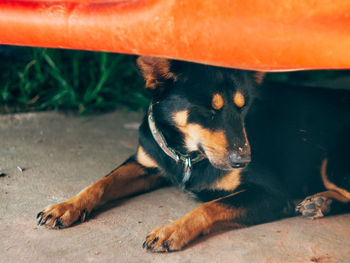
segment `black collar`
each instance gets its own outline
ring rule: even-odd
[[[184,172],[182,180],[182,183],[186,183],[190,178],[192,169],[192,165],[201,161],[206,158],[203,154],[199,153],[194,157],[192,157],[188,154],[183,154],[168,146],[166,141],[162,133],[156,127],[153,116],[152,103],[149,108],[148,115],[148,121],[149,127],[153,137],[156,142],[166,155],[167,155],[173,159],[176,163],[183,162],[184,166]]]

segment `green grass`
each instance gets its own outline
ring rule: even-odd
[[[0,112],[15,112],[49,110],[66,110],[76,112],[81,114],[98,111],[104,111],[122,107],[134,110],[145,108],[149,101],[144,91],[142,79],[139,75],[135,66],[135,57],[109,53],[50,49],[0,46]]]

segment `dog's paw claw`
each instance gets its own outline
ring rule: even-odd
[[[161,246],[162,246],[162,248],[166,250],[168,253],[169,249],[169,245],[167,241],[164,241]]]
[[[43,212],[39,212],[41,213],[38,213],[37,217],[38,221],[37,219],[37,225],[41,226],[45,224],[47,221],[48,220],[53,217],[52,216],[51,214],[48,214],[46,217]]]
[[[153,238],[153,240],[149,239],[149,237],[146,237],[146,240],[143,244],[143,248],[145,248],[147,250],[152,250],[152,249],[154,245],[159,239],[158,237]]]
[[[40,225],[42,221],[42,217],[40,216],[37,221],[37,225]]]
[[[45,224],[47,221],[48,220],[52,218],[52,215],[50,214],[44,218],[42,216],[41,219],[42,219],[39,225],[41,226]]]
[[[56,219],[54,223],[53,228],[61,228],[62,226],[60,218],[59,218],[57,219]]]
[[[41,217],[43,214],[42,210],[41,212],[38,213],[36,217],[38,220],[40,216]]]
[[[327,199],[327,198],[320,195],[314,195],[316,196],[309,197],[296,206],[295,210],[297,214],[298,213],[302,214],[302,216],[307,217],[313,218],[313,219],[322,217],[326,215],[330,212],[331,208],[330,208],[332,201],[332,199]]]

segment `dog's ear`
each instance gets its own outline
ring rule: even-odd
[[[170,67],[171,62],[167,59],[163,58],[143,56],[140,56],[137,60],[137,64],[145,80],[145,84],[146,88],[155,89],[160,86],[166,82],[171,80],[175,80],[175,74],[171,72]]]
[[[264,72],[255,72],[254,75],[255,82],[258,84],[262,84],[263,81],[266,73]]]

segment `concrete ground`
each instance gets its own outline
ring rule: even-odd
[[[239,230],[233,230],[217,233],[200,239],[189,246],[184,251],[167,254],[154,254],[144,251],[141,246],[145,237],[153,228],[170,222],[183,215],[199,204],[176,188],[166,188],[129,199],[109,204],[98,210],[88,222],[65,229],[55,230],[37,226],[35,217],[37,213],[47,205],[61,201],[74,195],[84,187],[96,181],[118,165],[134,151],[137,143],[137,127],[142,115],[123,111],[100,115],[84,117],[68,116],[54,112],[20,114],[0,116],[0,173],[6,174],[0,177],[0,262],[134,262],[211,262],[250,262],[317,262],[321,263],[334,262],[350,262],[350,214],[329,217],[319,220],[312,220],[296,217]]]

